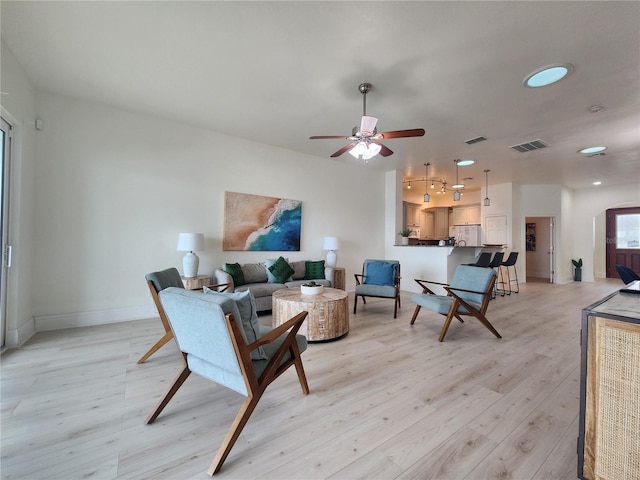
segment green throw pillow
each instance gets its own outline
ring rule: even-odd
[[[284,283],[288,281],[288,280],[294,272],[294,270],[286,261],[283,257],[279,257],[273,265],[268,268],[268,269],[273,275],[279,283]]]
[[[311,280],[318,279],[325,279],[325,263],[323,259],[319,261],[305,261],[305,279]]]
[[[232,276],[235,287],[243,285],[246,283],[242,269],[239,263],[230,264],[226,263],[224,265],[224,271]]]

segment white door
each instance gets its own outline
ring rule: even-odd
[[[10,124],[0,117],[0,143],[2,147],[2,152],[0,170],[0,236],[2,248],[2,265],[0,277],[0,333],[1,347],[5,346],[6,333],[7,323],[6,319],[7,305],[7,281],[8,269],[11,263],[11,247],[9,244],[8,220],[9,214],[9,197],[11,145],[11,141],[12,133]]]

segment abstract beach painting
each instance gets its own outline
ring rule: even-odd
[[[301,223],[301,213],[302,205],[301,201],[231,192],[225,192],[224,212],[223,251],[300,251]]]

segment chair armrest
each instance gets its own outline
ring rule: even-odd
[[[204,287],[211,289],[211,290],[215,290],[219,292],[225,292],[232,285],[229,283],[224,283],[220,284],[207,285]]]
[[[291,328],[302,323],[306,318],[309,312],[305,311],[301,312],[284,323],[275,328],[246,347],[250,350],[252,350],[260,346],[271,343],[281,336],[284,333]]]
[[[447,286],[443,287],[453,296],[459,298],[459,295],[458,295],[453,291],[470,293],[482,295],[490,295],[491,291],[486,292],[484,291],[480,291],[470,290],[459,288]]]
[[[419,284],[423,291],[422,293],[438,295],[425,285],[425,284],[429,284],[438,285],[442,286],[446,288],[449,284],[444,283],[426,280],[420,279],[414,279],[415,282]]]
[[[232,276],[223,270],[221,269],[215,269],[214,274],[216,284],[220,285],[224,284],[228,284],[228,292],[233,294],[234,290],[234,284]]]
[[[361,284],[359,277],[364,281],[364,275],[360,274],[354,274],[355,279],[356,283],[356,286]]]

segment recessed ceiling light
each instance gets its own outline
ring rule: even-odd
[[[566,63],[562,64],[554,64],[543,67],[534,71],[525,77],[523,83],[526,87],[535,88],[546,86],[559,81],[573,71],[573,65]]]
[[[466,159],[464,160],[460,160],[457,162],[458,166],[467,166],[471,165],[475,163],[475,160],[470,159]]]
[[[578,153],[585,154],[585,155],[589,154],[598,153],[604,151],[608,147],[604,146],[593,146],[595,147],[590,147],[584,148],[578,151]]]
[[[600,181],[595,181],[597,182],[593,182],[593,185],[600,185],[603,183]]]
[[[450,187],[453,189],[460,189],[464,188],[464,184],[455,184]]]

